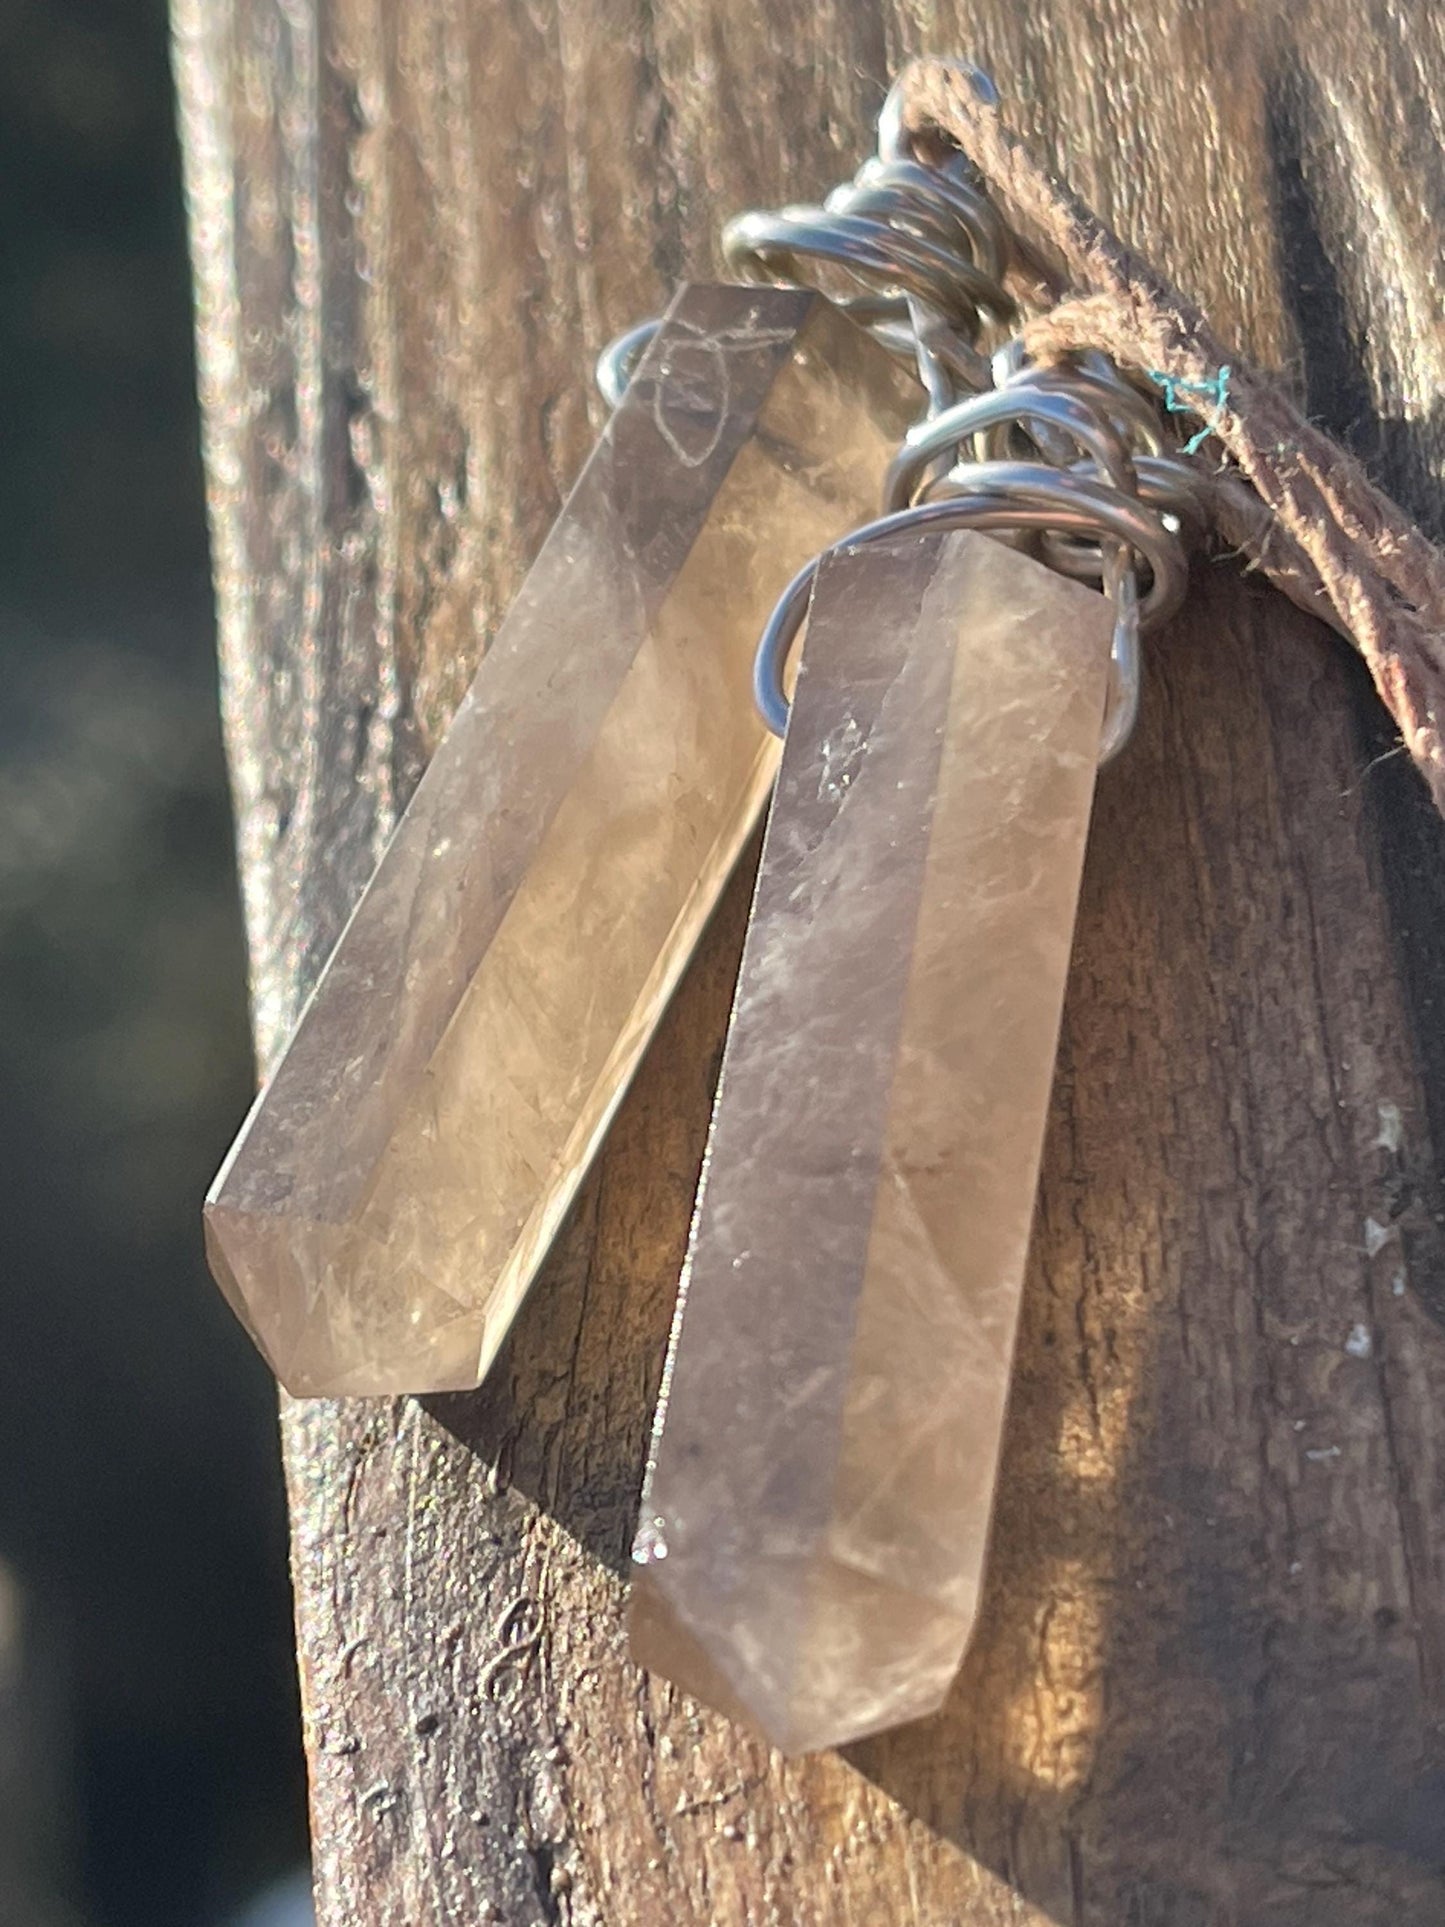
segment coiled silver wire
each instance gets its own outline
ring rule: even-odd
[[[1102,586],[1115,608],[1111,691],[1099,760],[1112,761],[1132,732],[1139,704],[1140,636],[1176,610],[1187,588],[1187,544],[1203,531],[1199,473],[1166,441],[1157,404],[1102,355],[1081,356],[1070,366],[1035,367],[1010,331],[1019,313],[1006,282],[1018,249],[1006,225],[961,154],[936,163],[915,154],[896,85],[880,115],[878,152],[821,205],[744,213],[724,230],[723,250],[730,267],[744,279],[819,286],[888,350],[916,365],[928,406],[890,465],[880,517],[845,537],[849,547],[925,528],[985,530],[1024,548],[1058,572]],[[753,689],[763,719],[780,735],[787,723],[786,664],[806,613],[818,557],[789,583],[769,620],[757,649]],[[613,342],[598,364],[599,387],[614,404],[657,323],[648,323]],[[971,66],[963,72],[988,105],[997,98],[987,77]]]

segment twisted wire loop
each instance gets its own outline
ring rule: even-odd
[[[896,85],[880,114],[878,152],[820,205],[745,212],[724,229],[723,251],[730,268],[748,280],[820,287],[890,352],[916,366],[928,407],[889,465],[880,517],[845,537],[848,549],[921,529],[974,529],[996,534],[1068,577],[1099,584],[1115,609],[1110,692],[1099,761],[1112,761],[1131,734],[1139,706],[1140,636],[1176,610],[1187,586],[1187,548],[1205,529],[1202,478],[1167,437],[1157,403],[1101,354],[1078,355],[1067,365],[1035,367],[1012,330],[1020,312],[1007,283],[1021,249],[963,155],[933,161],[914,152]],[[760,639],[754,670],[754,696],[766,724],[782,735],[788,718],[786,662],[805,617],[820,556],[800,571],[783,593]],[[612,343],[599,364],[599,387],[614,403],[657,324],[649,323]],[[967,66],[965,77],[988,105],[998,100],[988,77]]]

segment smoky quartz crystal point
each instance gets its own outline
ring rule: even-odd
[[[835,1745],[935,1710],[959,1667],[978,1600],[1105,703],[1113,619],[1103,596],[980,534],[919,535],[834,553],[817,574],[790,727],[765,843],[634,1550],[631,1637],[636,1658],[796,1752]]]
[[[217,1279],[285,1386],[297,1394],[377,1394],[470,1387],[481,1380],[565,1212],[772,785],[778,753],[750,701],[750,665],[757,632],[789,574],[873,510],[889,456],[918,409],[917,387],[883,350],[815,293],[693,285],[675,301],[481,666],[315,991],[291,1043],[219,1176],[205,1210],[208,1253]]]

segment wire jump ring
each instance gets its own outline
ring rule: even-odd
[[[1148,598],[1137,606],[1134,634],[1164,619],[1182,599],[1184,585],[1170,565],[1168,536],[1141,506],[1093,487],[1052,496],[1049,470],[1032,470],[1029,488],[1013,494],[975,490],[888,514],[850,533],[835,549],[847,551],[909,532],[972,530],[988,533],[1070,530],[1111,537],[1124,551],[1141,550],[1157,572]],[[790,705],[785,685],[786,668],[794,641],[802,627],[822,555],[803,565],[782,593],[761,636],[753,664],[754,701],[767,727],[780,737],[786,732]],[[1132,673],[1116,660],[1115,675]],[[1123,569],[1118,580],[1133,579],[1132,569]],[[1120,629],[1132,624],[1116,624],[1116,657]],[[1123,746],[1121,736],[1110,753]]]

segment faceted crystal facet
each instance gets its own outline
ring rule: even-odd
[[[778,756],[750,701],[751,652],[772,600],[802,560],[872,511],[888,456],[916,409],[916,389],[880,349],[819,296],[793,291],[692,286],[677,298],[482,665],[207,1203],[208,1250],[216,1276],[283,1382],[297,1394],[380,1393],[470,1387],[485,1373],[770,789]]]
[[[737,994],[635,1548],[632,1638],[638,1660],[757,1725],[788,1752],[833,1745],[926,1713],[939,1705],[959,1664],[976,1610],[1104,709],[1112,619],[1102,596],[981,535],[955,533],[840,551],[820,569]]]

